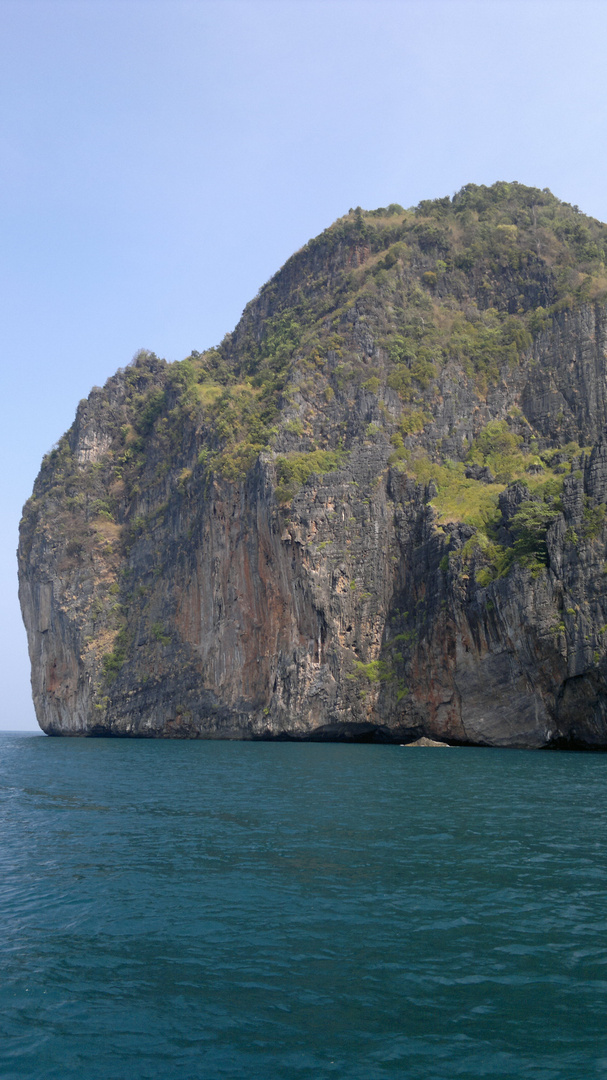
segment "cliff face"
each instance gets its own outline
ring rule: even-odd
[[[239,325],[220,347],[172,366],[144,353],[81,403],[73,426],[45,461],[24,513],[19,551],[20,595],[31,655],[33,695],[39,724],[49,734],[237,738],[347,738],[408,741],[424,736],[451,742],[504,746],[607,745],[607,533],[604,522],[607,482],[607,312],[601,290],[605,227],[591,222],[581,240],[579,214],[536,190],[498,185],[404,212],[400,206],[370,215],[352,214],[292,259],[246,310]],[[587,261],[567,244],[577,228]]]

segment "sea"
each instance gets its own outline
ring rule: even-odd
[[[0,736],[0,1075],[3,1080],[314,1080],[442,1080],[484,1078],[580,1080],[607,1076],[607,754],[301,743],[64,739],[5,733]]]

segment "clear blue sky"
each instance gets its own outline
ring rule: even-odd
[[[244,305],[292,252],[353,206],[412,205],[424,198],[451,194],[465,183],[513,179],[549,189],[586,212],[607,221],[607,64],[607,4],[600,0],[212,0],[0,0],[0,158],[2,238],[0,343],[3,462],[0,649],[2,690],[0,728],[34,727],[26,646],[17,602],[15,550],[21,506],[29,495],[42,456],[72,422],[77,401],[145,346],[172,361],[218,342],[235,324]]]

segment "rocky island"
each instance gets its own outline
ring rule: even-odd
[[[19,553],[20,600],[28,636],[35,708],[41,728],[50,735],[210,738],[346,739],[540,748],[607,746],[607,270],[607,227],[543,190],[499,182],[491,187],[468,185],[451,198],[349,213],[294,255],[246,308],[238,325],[217,347],[170,364],[145,351],[79,404],[74,424],[44,460],[21,522]]]

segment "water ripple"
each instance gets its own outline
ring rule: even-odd
[[[330,1080],[439,1080],[488,1077],[557,1080],[607,1076],[606,862],[607,756],[464,750],[441,754],[396,747],[44,739],[2,735],[0,742],[0,1052],[2,1080],[164,1080],[181,1075],[187,1080]]]

